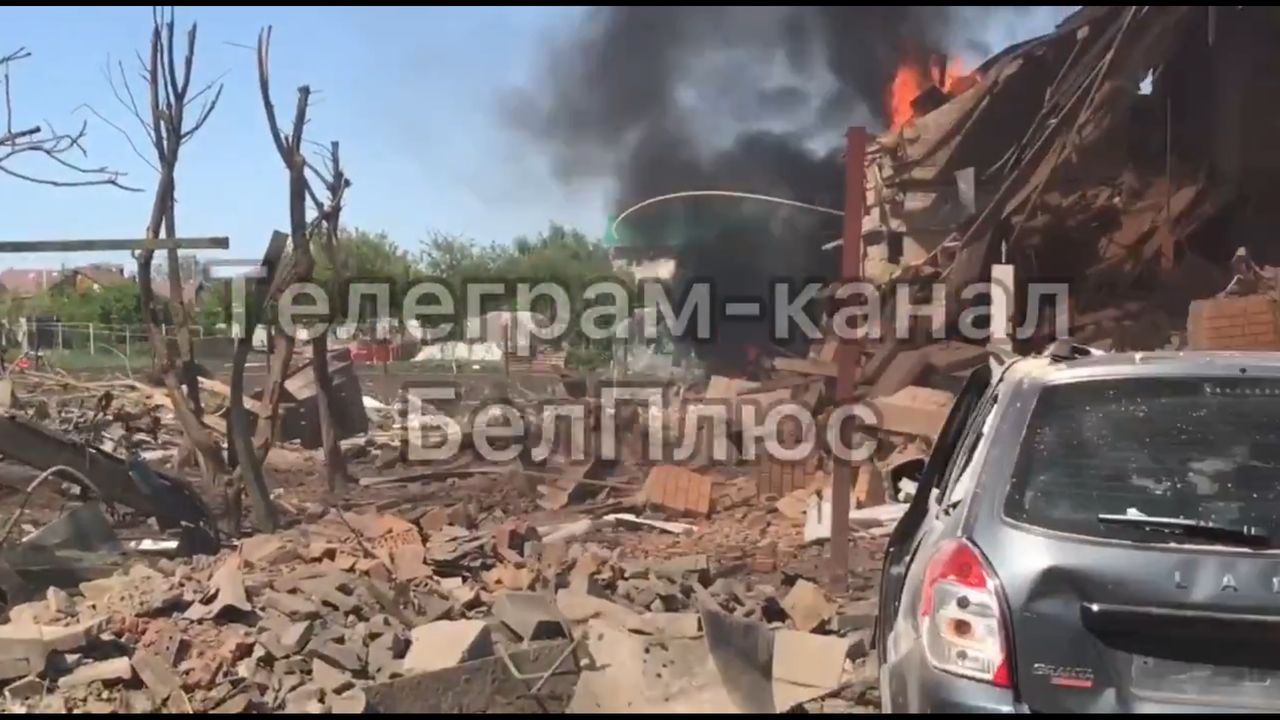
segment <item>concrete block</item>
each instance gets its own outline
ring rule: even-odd
[[[293,654],[302,650],[311,639],[313,631],[313,624],[308,621],[294,623],[279,633],[279,645],[285,654]]]
[[[570,634],[561,615],[552,599],[543,594],[534,592],[504,592],[496,596],[492,609],[492,614],[526,641],[546,640],[569,637]]]
[[[313,619],[320,617],[320,607],[309,599],[296,595],[272,591],[268,591],[261,597],[261,604],[266,608],[275,610],[288,617],[295,620]]]
[[[937,435],[949,412],[954,396],[949,392],[917,386],[910,386],[886,397],[868,400],[867,404],[876,414],[877,420],[871,426],[898,433],[933,438]]]
[[[162,701],[181,687],[181,680],[171,666],[163,659],[151,653],[144,651],[136,651],[131,661],[134,670],[156,699]]]
[[[806,580],[802,579],[797,581],[782,603],[784,609],[798,630],[805,632],[811,631],[829,621],[836,611],[836,606],[818,586]]]
[[[418,626],[412,631],[410,647],[404,661],[405,674],[429,672],[446,668],[462,663],[491,656],[493,652],[492,636],[486,622],[478,620],[461,620],[457,621],[437,621]]]
[[[841,637],[817,635],[807,632],[779,629],[774,634],[773,676],[775,680],[811,687],[824,688],[834,688],[840,683],[849,645],[849,641]]]
[[[354,687],[354,682],[350,673],[336,667],[322,659],[317,657],[312,659],[312,683],[331,693],[343,692]]]
[[[91,663],[80,666],[67,675],[59,679],[58,684],[59,688],[66,689],[80,687],[96,682],[122,681],[130,679],[133,675],[133,667],[129,657],[120,657]]]

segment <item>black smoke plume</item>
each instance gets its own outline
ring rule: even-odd
[[[550,51],[541,88],[521,93],[512,107],[519,125],[550,150],[557,174],[564,180],[616,179],[618,210],[657,194],[708,188],[779,194],[791,199],[840,206],[838,156],[833,154],[847,125],[861,123],[880,130],[886,125],[886,93],[898,65],[908,61],[926,67],[929,57],[951,51],[981,58],[991,51],[978,40],[982,28],[1017,8],[893,6],[797,7],[612,7],[591,9],[578,27]]]
[[[654,196],[690,190],[729,190],[776,196],[833,209],[843,209],[843,139],[846,126],[863,123],[875,131],[886,126],[887,93],[898,66],[908,62],[926,68],[934,55],[961,51],[973,61],[990,53],[977,39],[983,26],[1011,9],[904,6],[856,7],[611,7],[594,9],[547,55],[542,84],[513,96],[510,108],[515,123],[549,153],[561,181],[612,181],[616,184],[615,213]],[[618,230],[625,243],[677,246],[678,286],[693,280],[711,280],[723,295],[764,295],[770,279],[830,277],[838,265],[838,253],[820,248],[841,233],[840,217],[747,200],[692,198],[645,208],[627,217]],[[803,341],[784,347],[770,341],[767,323],[726,324],[715,342],[698,344],[698,354],[723,373],[743,369],[744,358],[805,351]]]

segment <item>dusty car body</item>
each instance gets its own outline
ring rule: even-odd
[[[885,711],[1078,712],[1274,710],[1280,707],[1280,435],[1280,355],[1272,353],[1136,353],[1058,358],[1042,357],[996,362],[975,371],[961,392],[923,471],[917,496],[890,538],[884,564],[876,639]]]

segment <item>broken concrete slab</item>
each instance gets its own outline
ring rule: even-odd
[[[58,680],[58,688],[65,689],[80,687],[97,682],[123,681],[130,679],[133,675],[133,667],[129,657],[119,657],[82,665]]]
[[[72,616],[76,614],[76,609],[74,601],[66,592],[59,588],[50,586],[47,591],[46,598],[49,610],[57,615]]]
[[[316,685],[331,693],[343,692],[354,687],[354,682],[350,673],[336,667],[317,656],[312,661],[312,682]]]
[[[700,615],[696,613],[660,612],[662,613],[649,613],[633,617],[625,627],[631,632],[654,636],[659,638],[680,639],[691,639],[701,637],[703,633]]]
[[[163,659],[151,653],[144,651],[136,651],[131,659],[133,669],[157,700],[164,701],[174,692],[181,688],[181,680],[171,666]]]
[[[786,712],[795,706],[826,694],[836,689],[841,683],[849,641],[838,637],[816,635],[811,633],[781,629],[774,633],[773,678],[773,690],[777,712]]]
[[[273,591],[268,591],[262,594],[260,601],[263,607],[274,610],[294,620],[317,619],[321,615],[319,606],[307,598],[296,595]]]
[[[633,610],[601,598],[596,597],[583,592],[577,592],[566,588],[558,591],[556,595],[556,607],[564,618],[570,622],[577,623],[585,622],[594,618],[599,618],[616,627],[627,627],[627,623],[638,615]]]
[[[297,585],[301,591],[324,604],[332,607],[344,613],[350,613],[361,604],[349,593],[351,576],[341,571],[328,573],[324,576],[300,581]]]
[[[697,555],[688,555],[666,560],[652,566],[651,570],[654,576],[678,582],[684,579],[686,575],[697,573],[699,574],[709,572],[710,564],[708,556],[703,554]]]
[[[12,705],[39,699],[45,695],[46,686],[44,681],[34,676],[27,676],[8,685],[4,691],[7,702]]]
[[[778,629],[774,633],[773,678],[777,680],[810,687],[833,688],[839,685],[850,641],[842,638],[786,629]]]
[[[408,652],[409,640],[398,633],[388,633],[375,639],[369,644],[367,652],[367,664],[369,675],[379,679],[388,679],[393,672],[403,674],[404,668],[402,661]]]
[[[370,710],[380,713],[459,713],[500,712],[521,713],[538,712],[563,713],[568,705],[578,676],[572,661],[564,659],[564,653],[571,646],[567,640],[537,644],[510,652],[507,659],[523,674],[547,673],[560,662],[536,698],[529,695],[529,682],[513,677],[503,658],[491,657],[371,685],[364,688]]]
[[[241,567],[242,562],[238,555],[231,555],[210,578],[209,588],[199,602],[192,605],[183,615],[188,620],[205,620],[214,618],[229,610],[234,610],[244,613],[252,612],[253,608],[247,597]]]
[[[344,669],[350,672],[355,672],[363,669],[365,649],[341,644],[330,640],[324,641],[315,638],[307,646],[306,653],[308,657],[321,659],[330,664]]]
[[[303,685],[288,693],[285,699],[285,712],[293,714],[318,714],[325,712],[325,707],[322,701],[324,690],[317,685],[308,683]]]
[[[950,392],[917,386],[909,386],[891,395],[866,401],[876,415],[876,420],[868,425],[892,432],[931,438],[935,437],[943,424],[955,398]]]
[[[832,632],[842,634],[872,628],[877,616],[878,601],[873,600],[863,600],[859,601],[848,601],[842,604],[830,623]]]
[[[11,679],[39,673],[44,670],[50,651],[69,652],[82,648],[98,635],[102,623],[97,620],[73,626],[64,627],[9,623],[0,626],[0,679]]]
[[[418,626],[412,632],[410,647],[403,663],[405,674],[430,672],[462,663],[491,656],[493,652],[493,643],[488,624],[479,620],[459,620],[455,621],[437,621]]]
[[[527,642],[571,637],[565,621],[551,598],[544,594],[533,592],[508,592],[497,594],[490,612]]]
[[[669,640],[639,636],[594,620],[589,622],[584,633],[590,660],[584,668],[569,708],[569,712],[738,712],[738,708],[729,695],[704,641],[700,640]]]
[[[367,697],[361,688],[354,688],[345,692],[330,695],[326,700],[329,710],[334,714],[364,714],[368,705]]]
[[[782,606],[798,630],[809,632],[829,621],[836,611],[836,607],[821,588],[807,580],[799,579],[782,602]]]
[[[295,622],[279,633],[279,643],[284,653],[291,654],[299,652],[305,647],[312,637],[313,625],[310,621]]]

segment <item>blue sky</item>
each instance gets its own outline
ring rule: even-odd
[[[596,236],[604,232],[608,186],[562,189],[547,172],[545,158],[505,128],[497,107],[505,90],[529,83],[536,75],[543,48],[583,11],[567,8],[329,8],[236,7],[180,9],[178,25],[200,22],[195,84],[226,72],[223,100],[206,127],[184,151],[178,177],[180,235],[229,235],[232,251],[201,256],[257,257],[272,229],[287,227],[286,174],[268,136],[258,94],[253,50],[231,44],[252,46],[260,27],[273,24],[272,81],[277,106],[288,113],[300,83],[319,90],[306,136],[317,141],[339,140],[353,185],[345,218],[348,224],[385,231],[410,250],[432,229],[469,235],[484,241],[506,241],[518,234],[536,232],[552,220],[573,224]],[[50,122],[63,130],[89,119],[89,162],[127,171],[127,181],[148,191],[131,194],[107,188],[54,189],[0,177],[1,240],[17,240],[141,236],[149,210],[155,174],[134,156],[122,136],[77,107],[87,103],[125,128],[131,118],[114,100],[103,74],[109,56],[135,68],[134,52],[145,49],[150,29],[150,8],[10,8],[0,11],[0,53],[25,45],[34,55],[13,67],[14,127]],[[126,253],[97,256],[30,255],[0,258],[0,266],[45,267],[95,260],[130,261]],[[1061,11],[1030,15],[1024,26],[993,37],[996,46],[1048,28]]]

